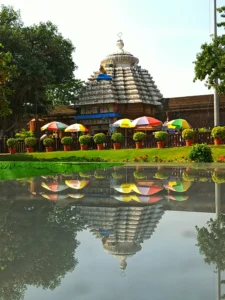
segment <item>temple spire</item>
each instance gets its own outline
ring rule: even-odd
[[[124,52],[124,48],[123,50],[124,46],[124,43],[122,39],[121,40],[122,34],[122,32],[120,32],[116,35],[119,37],[119,40],[117,40],[117,47],[119,48],[120,52]]]

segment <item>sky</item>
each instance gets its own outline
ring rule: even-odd
[[[124,49],[139,58],[139,65],[150,73],[159,89],[165,98],[206,94],[213,93],[204,86],[204,82],[193,82],[194,74],[194,62],[201,45],[206,42],[210,42],[210,36],[213,32],[213,0],[105,0],[66,0],[62,1],[50,0],[0,0],[0,4],[9,5],[20,11],[24,24],[29,25],[36,24],[40,22],[52,21],[57,26],[60,33],[66,38],[70,39],[76,48],[73,58],[78,67],[75,73],[76,78],[86,81],[93,72],[98,70],[101,60],[117,50],[116,43],[119,31],[123,33],[122,38],[125,44]],[[224,0],[217,0],[217,7],[224,5]]]

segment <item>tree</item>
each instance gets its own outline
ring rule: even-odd
[[[9,101],[7,101],[7,96],[11,95],[14,91],[10,89],[7,84],[16,74],[16,68],[14,64],[13,66],[11,62],[12,58],[12,54],[8,51],[9,52],[0,52],[0,117],[8,115],[12,113],[12,111],[9,107]],[[0,50],[4,48],[2,44],[0,44]]]
[[[54,104],[51,97],[48,96],[49,89],[57,89],[61,91],[60,96],[60,101],[63,102],[67,98],[63,92],[67,93],[67,89],[61,87],[72,85],[74,90],[79,90],[80,86],[74,77],[74,71],[77,67],[73,61],[72,54],[75,49],[70,40],[64,38],[58,31],[57,27],[50,22],[41,23],[27,27],[22,23],[19,11],[14,11],[13,7],[2,6],[0,13],[0,31],[1,41],[4,45],[4,52],[10,51],[12,55],[12,63],[15,64],[20,75],[19,77],[14,79],[7,83],[8,88],[15,91],[13,94],[6,96],[9,103],[9,107],[12,111],[11,117],[0,121],[0,126],[4,126],[8,128],[13,127],[16,122],[26,115],[34,115],[46,113]]]
[[[205,80],[205,85],[209,88],[215,88],[219,94],[225,93],[225,33],[220,36],[214,38],[212,42],[208,44],[206,43],[201,46],[202,51],[197,54],[195,63],[195,73],[194,82],[198,80],[202,81]],[[225,19],[225,6],[217,9],[218,12],[221,13],[221,17]],[[217,24],[218,27],[223,27],[225,30],[225,21]],[[216,83],[218,78],[218,84]]]

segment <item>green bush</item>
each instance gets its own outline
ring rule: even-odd
[[[134,171],[133,174],[134,178],[140,180],[141,180],[146,178],[146,174],[142,171]]]
[[[16,148],[17,144],[18,144],[18,140],[14,138],[9,138],[6,143],[8,144],[6,145],[10,148]]]
[[[165,131],[159,131],[155,133],[155,138],[159,141],[165,141],[167,139],[168,135],[169,134]]]
[[[135,142],[141,142],[147,138],[147,135],[143,132],[136,132],[135,134],[134,132],[133,139]]]
[[[113,133],[111,137],[112,140],[116,143],[122,143],[124,141],[124,137],[122,133]]]
[[[106,142],[106,135],[103,133],[97,133],[99,134],[95,134],[93,138],[95,143],[98,144],[102,144]]]
[[[61,143],[64,145],[71,145],[73,141],[72,138],[73,137],[67,136],[66,136],[61,139]]]
[[[91,139],[91,137],[87,135],[81,135],[79,138],[79,142],[81,145],[85,145],[90,143]]]
[[[119,172],[116,171],[112,173],[112,178],[117,179],[121,179],[125,176],[124,175],[119,173]]]
[[[195,132],[193,129],[184,129],[182,132],[182,137],[186,140],[192,140],[194,138]]]
[[[91,176],[92,175],[88,172],[79,172],[79,176],[83,178],[90,178]]]
[[[25,145],[31,148],[35,146],[37,141],[36,142],[36,138],[32,137],[27,137],[26,139],[25,137],[24,143],[25,141]]]
[[[15,135],[17,139],[23,141],[27,138],[30,137],[34,137],[34,135],[32,131],[28,131],[23,128],[19,131],[19,132],[15,134]]]
[[[225,127],[219,126],[215,127],[212,129],[212,130],[211,134],[213,138],[218,138],[220,139],[225,138]]]
[[[197,144],[193,146],[188,156],[192,161],[199,162],[211,162],[213,161],[212,157],[212,153],[211,149],[208,145],[204,144]]]
[[[207,132],[211,132],[211,129],[208,129],[204,127],[200,128],[198,128],[198,132],[202,133]]]
[[[97,179],[104,179],[105,178],[104,171],[100,170],[96,170],[94,173],[94,177]]]
[[[212,176],[212,180],[216,183],[221,184],[219,183],[224,183],[225,181],[225,173],[223,172],[213,172]]]
[[[183,172],[182,175],[182,179],[187,182],[194,182],[195,180],[195,176],[194,175],[190,173],[190,174],[187,172]]]
[[[169,176],[168,172],[163,170],[164,171],[159,171],[155,173],[154,177],[157,179],[164,180],[168,178]]]
[[[43,140],[43,145],[46,147],[51,147],[53,145],[54,141],[52,138],[47,138]]]

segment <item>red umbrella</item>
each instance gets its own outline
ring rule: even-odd
[[[63,191],[64,190],[68,188],[68,186],[64,184],[60,184],[57,182],[50,182],[48,183],[42,182],[41,186],[48,190],[55,192]]]
[[[152,195],[161,191],[162,189],[163,191],[163,187],[161,186],[139,186],[137,184],[133,190],[134,191],[138,193],[138,194],[145,195]]]
[[[136,119],[131,122],[134,126],[157,126],[162,125],[162,122],[159,120],[152,117],[146,116],[142,116],[144,117],[140,117]]]

